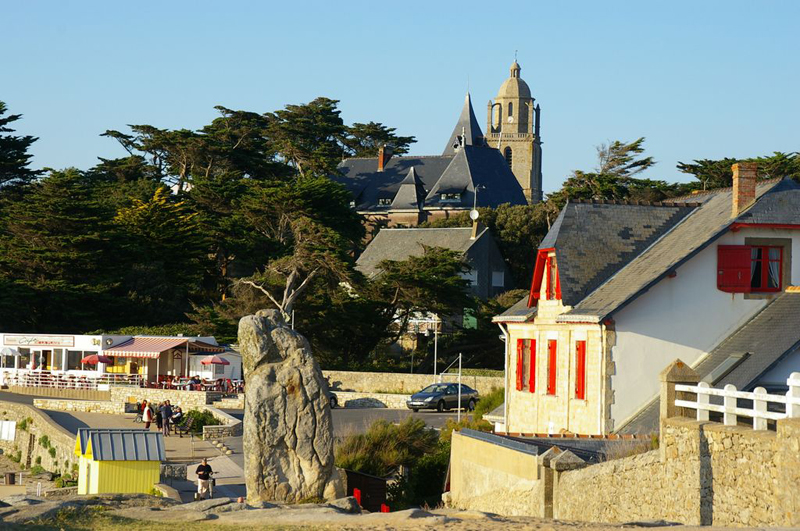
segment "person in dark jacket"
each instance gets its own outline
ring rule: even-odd
[[[159,403],[155,410],[155,419],[157,426],[157,430],[162,430],[163,421],[162,412],[163,402]]]
[[[170,428],[171,420],[173,414],[173,410],[168,399],[161,408],[163,433],[165,437],[169,437]]]

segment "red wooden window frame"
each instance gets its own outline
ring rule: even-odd
[[[516,390],[521,391],[523,387],[523,363],[524,339],[517,339],[517,353],[516,376]]]
[[[530,393],[534,393],[536,386],[536,339],[526,340],[528,344],[529,352],[529,374],[528,389]]]
[[[548,340],[548,370],[547,393],[549,395],[556,395],[556,384],[557,340]]]
[[[719,245],[718,251],[717,286],[719,290],[731,293],[778,292],[782,290],[783,268],[783,248],[779,246],[724,245]],[[770,262],[779,262],[778,287],[768,287],[769,267]],[[752,286],[751,269],[754,261],[760,262],[760,281],[758,286]],[[769,259],[769,253],[770,249],[776,249],[780,252],[778,259]],[[756,248],[761,250],[761,258],[753,258],[753,252]]]
[[[586,340],[576,341],[576,370],[575,393],[575,397],[579,399],[584,400],[586,396]]]

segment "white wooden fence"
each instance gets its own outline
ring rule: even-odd
[[[767,430],[767,420],[779,420],[787,418],[800,418],[800,373],[794,371],[787,380],[788,388],[786,395],[768,394],[763,387],[756,387],[753,392],[746,392],[738,391],[734,385],[728,384],[722,389],[712,388],[707,382],[700,382],[696,386],[680,384],[675,385],[676,392],[695,393],[695,400],[675,399],[675,406],[696,410],[696,420],[701,421],[709,421],[709,412],[723,413],[723,424],[730,426],[737,425],[738,417],[752,418],[754,430]],[[753,409],[738,407],[737,399],[751,400],[753,404]],[[769,410],[768,404],[778,404],[783,405],[784,412]],[[722,404],[711,404],[711,396],[722,397]]]

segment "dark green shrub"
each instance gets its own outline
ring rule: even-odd
[[[476,420],[482,420],[483,415],[488,414],[503,403],[505,398],[504,388],[493,388],[491,392],[485,396],[481,397],[477,404],[473,415]]]
[[[191,431],[197,433],[202,432],[203,426],[209,425],[210,426],[220,425],[222,422],[215,418],[211,412],[207,410],[201,411],[194,409],[188,413],[184,413],[184,417],[187,418],[190,414],[192,418]],[[185,418],[184,423],[185,425]]]
[[[37,456],[35,460],[35,464],[37,465],[41,465],[41,464],[42,459],[41,456]]]
[[[36,475],[41,474],[46,472],[46,470],[41,466],[37,464],[32,467],[31,467],[30,471],[31,475]]]
[[[48,452],[52,458],[55,458],[56,454],[56,450],[54,447],[50,447],[48,451]]]
[[[46,435],[42,435],[39,439],[39,445],[46,449],[50,447],[50,441],[48,436]]]

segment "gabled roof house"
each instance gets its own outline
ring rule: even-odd
[[[800,239],[800,185],[791,180],[756,181],[756,165],[743,162],[734,166],[734,186],[659,203],[629,203],[598,201],[568,202],[538,249],[530,294],[496,319],[506,336],[506,400],[497,430],[517,434],[570,432],[583,434],[640,433],[657,431],[659,372],[676,358],[690,364],[710,385],[719,386],[730,383],[748,391],[756,386],[780,387],[792,371],[800,370],[800,288],[800,261],[792,262],[793,249]]]

